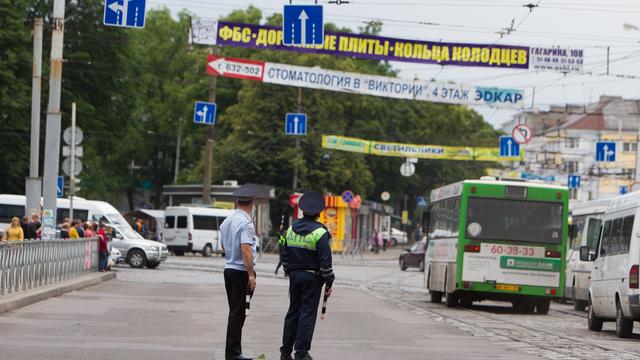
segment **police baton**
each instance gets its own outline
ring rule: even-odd
[[[250,284],[247,284],[246,295],[246,301],[245,308],[246,310],[245,315],[248,317],[250,313],[250,307],[251,295]]]
[[[325,290],[324,295],[322,308],[321,315],[321,320],[324,320],[325,318],[326,311],[327,305],[327,301],[326,288],[325,286]]]

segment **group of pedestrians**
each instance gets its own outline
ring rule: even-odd
[[[374,232],[372,236],[371,243],[371,251],[375,253],[375,254],[379,254],[380,246],[382,246],[382,250],[385,251],[388,246],[388,241],[387,239],[383,239],[381,235],[376,228],[375,230],[374,228]]]
[[[149,239],[150,234],[149,225],[149,221],[145,219],[141,219],[133,218],[133,221],[132,228],[141,235],[144,239]]]
[[[85,219],[74,219],[69,224],[69,220],[67,217],[60,230],[60,237],[64,239],[71,238],[90,238],[94,236],[95,225]]]
[[[21,223],[19,217],[13,217],[10,225],[4,232],[1,239],[3,241],[23,241],[26,239],[39,239],[41,231],[42,225],[39,220],[38,215],[33,215],[30,223],[29,218],[26,216],[23,217],[23,222]]]
[[[299,200],[299,207],[303,213],[303,217],[295,220],[285,234],[280,230],[283,239],[281,260],[285,273],[289,275],[289,308],[284,320],[283,341],[280,350],[280,360],[293,360],[292,353],[295,349],[295,359],[312,360],[309,354],[323,285],[325,299],[331,296],[333,282],[335,278],[332,267],[331,249],[329,244],[330,234],[325,226],[317,221],[325,206],[324,196],[316,192],[307,192]],[[249,302],[256,288],[256,275],[254,269],[256,262],[256,248],[254,224],[249,215],[253,207],[254,201],[260,189],[254,184],[245,184],[236,190],[233,195],[237,198],[238,207],[234,214],[226,218],[220,227],[221,241],[225,255],[224,279],[229,307],[225,355],[226,360],[251,360],[242,354],[241,337]]]

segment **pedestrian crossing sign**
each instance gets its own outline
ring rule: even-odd
[[[424,208],[428,207],[428,198],[426,197],[418,197],[417,203],[417,207],[420,208]]]

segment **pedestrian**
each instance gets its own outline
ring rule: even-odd
[[[389,240],[384,238],[382,238],[382,247],[383,251],[386,251],[386,249],[389,245]]]
[[[380,235],[377,230],[378,229],[374,229],[374,233],[373,233],[371,242],[372,244],[372,252],[376,253],[377,255],[379,252],[379,247],[381,242]]]
[[[24,234],[20,223],[20,219],[17,217],[13,217],[11,221],[10,227],[7,228],[4,232],[1,239],[3,241],[7,241],[11,242],[16,241],[24,241]]]
[[[322,286],[326,283],[324,294],[328,299],[332,292],[332,284],[335,278],[332,267],[332,260],[331,249],[329,244],[330,234],[326,227],[317,220],[325,207],[325,201],[323,196],[316,192],[308,192],[299,198],[299,207],[303,213],[303,217],[295,220],[287,232],[283,255],[283,263],[285,271],[289,274],[289,289],[290,305],[285,318],[283,334],[283,344],[280,350],[282,360],[292,360],[291,352],[295,349],[295,359],[313,360],[309,353],[317,316]]]
[[[92,232],[93,227],[91,223],[87,222],[86,222],[83,224],[84,234],[86,238],[90,238],[94,237],[93,230]]]
[[[75,228],[80,238],[84,238],[85,236],[85,235],[81,220],[75,220],[76,222],[76,226]]]
[[[226,338],[225,359],[240,360],[250,360],[253,359],[243,356],[241,343],[242,331],[246,316],[246,302],[247,290],[251,297],[256,287],[256,275],[254,269],[257,259],[255,232],[254,224],[249,215],[253,208],[255,199],[259,192],[259,186],[252,184],[245,184],[234,191],[233,196],[237,198],[237,208],[233,214],[225,219],[220,227],[220,235],[222,247],[225,254],[225,261],[224,278],[229,308]]]
[[[60,228],[60,238],[64,239],[68,239],[69,237],[69,231],[70,225],[69,223],[64,223],[62,226],[61,230]]]
[[[79,234],[77,230],[77,226],[78,222],[77,220],[73,220],[70,225],[69,232],[69,238],[80,238]]]
[[[104,273],[107,263],[107,237],[105,232],[106,230],[106,225],[102,222],[98,231],[97,232],[97,236],[99,240],[99,263],[98,270]]]
[[[24,234],[25,239],[28,239],[28,230],[29,220],[28,216],[23,216],[23,220],[21,224],[20,225],[23,231],[23,236]]]
[[[148,221],[146,220],[141,220],[141,227],[140,234],[143,238],[147,239],[149,234]]]
[[[41,229],[41,222],[40,224],[38,215],[34,214],[32,217],[30,224],[29,222],[27,238],[31,239],[35,239],[39,238],[39,236]]]
[[[420,238],[421,232],[421,230],[419,226],[417,228],[416,226],[414,233],[415,241],[417,242],[421,240]]]
[[[284,246],[285,241],[286,243],[286,238],[284,237],[283,230],[283,225],[281,224],[279,229],[276,234],[278,237],[279,258],[279,261],[275,270],[275,273],[277,276],[279,268],[282,266],[282,254]],[[285,271],[285,275],[286,277],[286,273]]]

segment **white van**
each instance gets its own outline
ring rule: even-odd
[[[74,197],[73,205],[74,209],[74,219],[86,219],[90,221],[97,222],[103,221],[104,222],[130,227],[123,216],[111,205],[102,201],[97,201],[87,200],[78,197]],[[11,217],[17,216],[22,222],[22,217],[25,216],[26,196],[22,195],[8,195],[4,194],[0,196],[0,232],[3,233],[6,228],[10,226]],[[69,217],[69,208],[70,202],[68,198],[57,198],[57,205],[56,223],[61,224],[65,218]]]
[[[616,321],[616,336],[623,338],[629,338],[633,331],[633,322],[640,319],[640,293],[638,276],[640,260],[640,225],[638,221],[640,214],[636,217],[640,203],[640,192],[635,192],[612,199],[602,219],[603,223],[601,233],[596,251],[592,253],[589,246],[581,246],[580,251],[580,260],[585,261],[593,261],[589,294],[588,326],[590,330],[600,331],[604,321]]]
[[[596,200],[583,203],[576,203],[571,211],[572,220],[569,230],[568,248],[567,255],[564,297],[573,301],[574,309],[583,312],[588,304],[589,287],[593,262],[580,260],[579,252],[580,246],[588,246],[593,253],[597,245],[603,216],[610,202],[610,198],[605,200]]]
[[[199,207],[179,206],[165,208],[165,222],[163,232],[162,240],[176,256],[182,256],[186,252],[200,253],[204,256],[209,257],[212,253],[223,254],[224,252],[220,243],[220,236],[219,227],[227,217],[233,214],[234,210]]]

